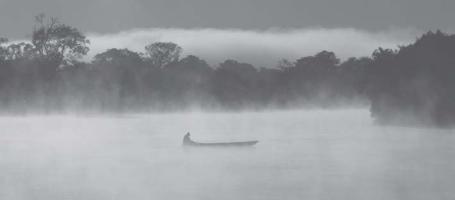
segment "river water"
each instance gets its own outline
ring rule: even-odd
[[[455,199],[455,131],[449,130],[403,127],[379,126],[374,124],[366,109],[345,110],[315,110],[227,113],[203,113],[199,112],[163,114],[107,116],[83,116],[65,115],[0,117],[0,200],[57,200],[68,199],[98,200],[203,199],[212,200],[255,199],[259,200],[276,199],[298,199],[395,200]],[[192,135],[192,139],[201,142],[256,140],[260,141],[254,148],[230,149],[185,148],[181,146],[182,136],[189,131]]]

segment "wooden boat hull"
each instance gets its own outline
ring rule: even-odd
[[[255,145],[259,141],[245,141],[241,142],[234,142],[216,143],[205,143],[193,142],[185,143],[182,145],[186,146],[203,147],[251,147]]]

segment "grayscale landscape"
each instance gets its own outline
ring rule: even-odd
[[[455,200],[455,195],[455,11],[455,0],[167,0],[0,0],[0,200]]]

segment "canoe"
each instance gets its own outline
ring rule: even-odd
[[[254,145],[259,142],[255,140],[253,141],[249,141],[231,142],[227,142],[207,143],[202,143],[193,141],[190,137],[190,133],[189,132],[184,136],[183,141],[183,146],[205,147],[249,147]]]
[[[233,142],[229,142],[211,143],[202,143],[191,141],[192,142],[187,142],[183,143],[184,146],[188,146],[203,147],[249,147],[254,145],[259,142],[257,141],[249,141]]]

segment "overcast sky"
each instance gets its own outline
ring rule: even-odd
[[[327,28],[354,28],[372,31],[389,29],[395,27],[415,28],[421,30],[436,29],[451,30],[455,29],[455,0],[0,0],[0,33],[10,38],[24,37],[30,32],[34,15],[41,13],[59,17],[62,21],[86,32],[111,33],[137,28],[228,28],[251,29],[266,29],[271,27],[294,28],[322,27]]]

